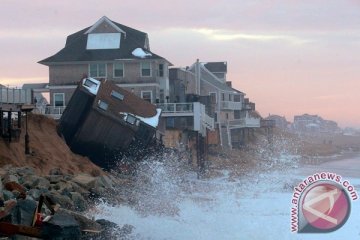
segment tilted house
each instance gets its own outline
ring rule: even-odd
[[[171,65],[166,59],[150,51],[148,34],[112,21],[108,18],[104,16],[93,25],[68,36],[66,42],[65,47],[55,54],[39,62],[49,67],[49,78],[50,104],[55,107],[63,107],[67,105],[79,81],[84,77],[91,77],[99,80],[105,79],[114,83],[123,88],[152,103],[159,102],[164,102],[169,93],[168,66]]]
[[[136,157],[141,156],[141,151],[146,149],[148,145],[155,141],[155,134],[161,112],[152,104],[117,86],[109,81],[101,81],[91,78],[84,78],[75,90],[74,94],[70,101],[61,118],[58,126],[58,130],[72,150],[77,153],[88,156],[93,162],[103,167],[108,168],[116,164],[124,154]]]

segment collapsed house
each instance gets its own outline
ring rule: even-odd
[[[91,78],[84,78],[80,83],[69,102],[60,120],[58,127],[58,132],[64,137],[66,142],[73,152],[87,156],[96,164],[105,168],[110,168],[117,164],[120,159],[125,156],[141,157],[145,149],[152,143],[156,142],[156,129],[159,122],[161,111],[152,104],[121,88],[112,82],[103,80],[101,81]]]

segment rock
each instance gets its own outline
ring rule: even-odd
[[[59,204],[62,208],[73,209],[74,209],[74,205],[71,199],[67,196],[61,195],[60,193],[56,192],[51,192],[47,194],[46,194],[53,202]]]
[[[91,176],[87,174],[78,174],[71,180],[74,182],[78,184],[88,190],[94,187],[96,180],[96,178]]]
[[[49,175],[63,175],[63,173],[61,169],[59,168],[55,168],[53,169],[52,169],[49,171]]]
[[[4,176],[3,181],[4,185],[5,184],[8,182],[14,182],[19,183],[19,180],[17,176],[13,174],[6,173]]]
[[[42,192],[38,189],[33,189],[29,190],[27,194],[33,198],[34,200],[38,201],[40,197],[41,193]]]
[[[20,176],[33,175],[35,175],[35,170],[31,167],[25,166],[27,167],[20,167],[15,169],[16,173]]]
[[[74,207],[76,211],[80,211],[80,212],[84,211],[88,208],[88,204],[87,203],[80,193],[76,192],[70,192],[71,200],[73,201]]]
[[[13,193],[12,192],[7,190],[3,190],[2,193],[3,191],[3,197],[5,201],[13,199],[15,199],[15,197]]]
[[[43,222],[42,227],[42,238],[47,239],[70,239],[75,240],[80,239],[81,235],[80,226],[73,216],[67,213],[60,211],[56,213],[52,216],[52,218],[47,222]]]
[[[117,224],[104,219],[100,219],[95,221],[100,224],[103,228],[103,232],[94,238],[92,239],[129,239],[128,236],[129,235],[131,234],[134,228],[132,225],[125,224],[121,229]]]
[[[45,177],[47,178],[45,179],[49,180],[50,184],[54,184],[58,183],[64,179],[64,176],[60,175],[50,175]]]
[[[17,201],[17,205],[14,208],[12,214],[12,223],[15,224],[19,224],[24,225],[31,226],[36,208],[37,206],[37,202],[32,200],[26,199],[21,199]]]
[[[0,179],[0,199],[1,199],[5,198],[3,196],[3,186],[1,178]]]
[[[16,182],[7,182],[5,185],[5,189],[12,192],[15,196],[15,197],[20,198],[26,198],[26,189],[21,185]]]
[[[90,192],[77,184],[78,183],[72,182],[68,182],[72,187],[73,191],[77,192],[83,195],[84,196],[90,195],[89,194]]]
[[[48,189],[50,186],[50,181],[45,178],[34,175],[29,175],[24,178],[24,183],[23,185],[29,189],[37,188],[38,189]]]
[[[98,183],[101,187],[108,188],[112,188],[114,187],[114,183],[112,179],[105,175],[101,176],[96,178],[97,185]]]
[[[80,229],[87,229],[95,231],[102,231],[103,227],[98,223],[83,216],[78,213],[64,209],[60,209],[59,212],[64,212],[68,214],[72,215],[79,224],[80,225]]]

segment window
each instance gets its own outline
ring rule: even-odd
[[[241,100],[240,99],[240,95],[234,95],[234,102],[240,102]]]
[[[94,78],[98,77],[96,78],[102,77],[106,77],[106,64],[104,63],[101,63],[97,64],[89,64],[89,73],[90,77],[96,77]]]
[[[164,75],[164,64],[159,64],[158,68],[159,66],[159,77],[163,77]]]
[[[106,102],[99,100],[98,103],[98,107],[101,109],[106,111],[108,108],[108,104]]]
[[[120,93],[116,91],[112,90],[111,95],[113,97],[117,99],[122,100],[124,99],[124,95],[123,95]]]
[[[225,93],[222,93],[222,101],[225,101]]]
[[[95,49],[119,49],[120,47],[121,34],[119,33],[90,33],[92,34],[88,34],[87,41],[87,45],[86,49],[90,50]]]
[[[125,121],[131,124],[135,124],[136,122],[136,117],[132,115],[128,114],[126,117],[126,120]]]
[[[115,78],[120,77],[124,77],[124,64],[122,63],[114,63],[113,68],[114,68],[114,72],[113,73]]]
[[[226,114],[226,118],[228,121],[229,117],[229,114],[227,112]]]
[[[217,96],[216,92],[210,92],[209,94],[211,101],[211,103],[217,103]]]
[[[145,62],[141,63],[141,76],[144,77],[150,77],[151,75],[151,67],[150,62]]]
[[[234,119],[240,119],[241,115],[240,117],[240,110],[234,110]]]
[[[63,93],[54,93],[54,106],[56,107],[60,107],[65,106],[65,94]]]
[[[141,98],[151,103],[152,103],[152,91],[141,91]]]

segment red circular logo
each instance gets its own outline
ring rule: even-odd
[[[302,204],[302,211],[305,218],[310,225],[318,229],[331,231],[340,227],[345,223],[349,215],[350,211],[350,202],[348,197],[346,193],[342,188],[330,183],[320,183],[315,186],[311,187],[306,193],[303,199]]]

